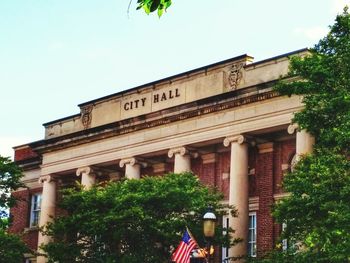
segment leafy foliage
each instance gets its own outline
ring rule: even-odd
[[[0,229],[0,262],[13,263],[15,263],[22,262],[24,253],[29,252],[28,248],[27,248],[19,237],[15,235],[8,234],[4,229]]]
[[[172,1],[170,0],[139,0],[137,1],[138,5],[137,9],[141,9],[141,8],[148,14],[153,13],[151,12],[157,11],[158,16],[161,17],[162,15],[172,3]]]
[[[66,190],[63,194],[63,198],[60,207],[66,211],[66,215],[55,218],[54,222],[47,227],[47,234],[53,237],[55,241],[45,246],[44,250],[48,253],[50,262],[126,262],[130,263],[143,262],[148,263],[168,262],[172,251],[179,243],[186,226],[191,230],[199,243],[203,242],[202,229],[202,216],[207,208],[208,204],[212,205],[218,214],[224,214],[224,208],[230,208],[233,215],[236,211],[231,207],[220,204],[221,195],[202,185],[196,176],[190,173],[183,174],[169,174],[162,177],[151,176],[138,180],[128,180],[95,187],[87,191],[82,191],[78,188]],[[228,235],[222,236],[223,229],[218,228],[215,244],[233,244]]]
[[[4,157],[0,156],[0,261],[10,263],[17,263],[23,261],[23,253],[29,252],[29,250],[18,236],[8,233],[7,230],[9,223],[10,223],[8,217],[7,210],[15,205],[16,199],[9,194],[13,191],[16,190],[23,185],[21,181],[22,175],[21,169],[13,162],[8,157]]]
[[[4,157],[0,156],[0,217],[3,217],[7,215],[6,210],[14,205],[16,201],[14,197],[10,195],[11,192],[17,189],[23,185],[20,180],[22,177],[22,172],[20,168],[13,162],[8,157]]]
[[[285,190],[291,193],[291,196],[287,198],[275,208],[274,215],[281,222],[286,223],[286,229],[284,233],[284,238],[300,242],[301,247],[300,251],[294,251],[297,249],[292,246],[289,251],[284,252],[286,257],[298,258],[300,262],[316,262],[348,262],[350,251],[350,161],[343,155],[338,153],[333,150],[317,149],[313,155],[305,157],[297,166],[295,172],[289,174],[284,181]]]
[[[336,23],[332,26],[328,35],[317,44],[314,48],[310,50],[310,55],[303,57],[293,57],[291,61],[289,77],[297,76],[301,79],[288,83],[282,83],[278,86],[278,90],[283,94],[290,95],[295,94],[303,96],[304,110],[295,114],[294,121],[299,124],[300,128],[307,130],[316,136],[318,145],[327,148],[333,148],[338,151],[343,151],[345,155],[349,156],[350,144],[350,66],[350,17],[346,8],[344,13],[336,17]]]
[[[298,77],[291,82],[281,82],[277,88],[282,94],[291,95],[302,95],[305,106],[303,110],[295,114],[294,122],[298,123],[300,129],[305,129],[316,137],[316,143],[314,153],[302,157],[296,166],[294,171],[286,175],[283,184],[285,191],[291,194],[274,207],[274,215],[279,223],[286,223],[286,228],[281,238],[289,240],[289,247],[286,251],[275,250],[268,257],[260,262],[349,262],[350,258],[350,157],[349,149],[350,141],[350,16],[346,7],[343,13],[337,16],[335,24],[331,27],[328,35],[323,39],[304,57],[293,57],[291,61],[289,77]]]

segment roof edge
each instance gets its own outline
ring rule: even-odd
[[[217,62],[204,66],[187,71],[174,75],[170,76],[154,81],[144,84],[128,89],[118,92],[105,96],[95,99],[79,104],[78,103],[78,107],[82,107],[86,105],[91,104],[98,101],[108,99],[115,96],[131,91],[150,86],[176,78],[193,73],[197,71],[205,70],[205,69],[227,63],[231,61],[240,60],[244,58],[253,58],[253,57],[246,54],[245,54],[238,56],[221,61]]]

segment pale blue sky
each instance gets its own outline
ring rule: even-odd
[[[142,12],[135,11],[136,0],[132,3],[129,16],[127,12],[128,0],[0,0],[0,136],[0,155],[12,155],[12,146],[44,138],[43,123],[78,113],[77,104],[185,71],[246,53],[254,57],[256,61],[306,47],[310,47],[327,32],[328,26],[333,23],[335,16],[349,0],[341,0],[173,0],[173,4],[165,15],[159,20],[156,14],[148,16]]]

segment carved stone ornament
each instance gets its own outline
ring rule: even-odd
[[[43,175],[45,176],[41,176],[38,181],[39,181],[40,184],[43,184],[45,182],[49,183],[55,180],[54,176],[50,175]]]
[[[230,136],[225,138],[223,142],[224,146],[227,147],[231,145],[231,143],[236,142],[239,144],[241,144],[245,142],[247,138],[242,135],[237,135],[235,136]]]
[[[242,71],[244,64],[242,63],[237,63],[232,65],[229,71],[228,81],[230,86],[230,89],[233,90],[237,89],[237,88],[241,81],[243,75]]]
[[[289,125],[287,130],[289,134],[294,134],[294,132],[298,129],[298,125],[296,124],[291,124]]]
[[[136,164],[140,165],[144,168],[147,167],[147,163],[139,160],[137,158],[133,157],[129,158],[123,159],[121,159],[119,163],[119,165],[121,168],[128,164],[132,166],[134,166]]]
[[[83,107],[81,110],[81,119],[84,129],[88,129],[90,126],[92,118],[92,112],[93,106],[91,105],[90,105]]]
[[[168,151],[168,157],[171,158],[176,154],[180,154],[181,156],[185,156],[183,155],[188,154],[188,150],[184,147],[175,147],[177,148],[173,148]]]
[[[87,166],[88,167],[82,167],[77,169],[76,171],[76,175],[79,176],[83,174],[87,174],[89,175],[94,173],[93,169],[91,167]]]
[[[194,150],[190,150],[183,146],[181,146],[179,147],[173,148],[168,151],[168,157],[171,158],[177,154],[181,155],[179,156],[189,155],[193,158],[198,158],[199,154]]]

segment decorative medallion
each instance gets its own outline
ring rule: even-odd
[[[93,106],[91,105],[90,105],[83,107],[81,110],[81,118],[84,129],[88,129],[90,127],[92,116],[92,110]]]
[[[242,78],[242,71],[244,64],[242,63],[236,63],[238,64],[233,64],[230,69],[228,79],[231,90],[236,90]]]

